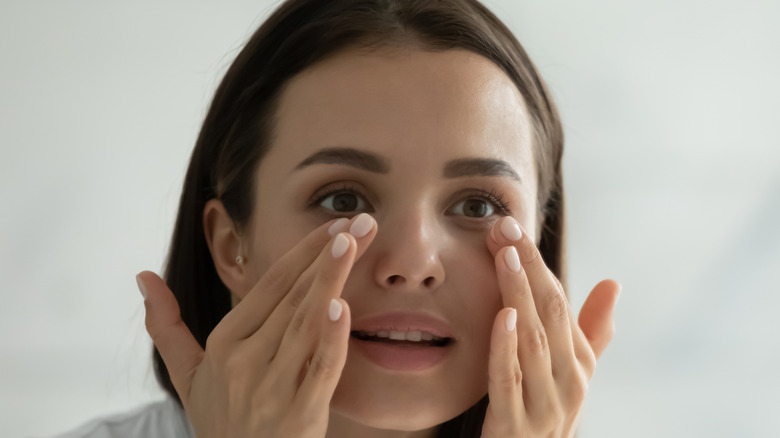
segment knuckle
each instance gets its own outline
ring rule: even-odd
[[[547,352],[548,346],[546,334],[543,328],[538,326],[535,326],[523,332],[522,334],[518,333],[519,339],[524,350],[533,354],[542,355]]]
[[[585,398],[588,388],[588,381],[580,376],[575,381],[570,387],[568,391],[567,397],[568,403],[570,408],[569,411],[577,412],[579,408],[584,402]]]
[[[555,289],[550,291],[545,300],[545,313],[550,317],[553,322],[558,322],[568,318],[568,305],[565,296],[557,289]]]
[[[246,362],[241,354],[234,353],[226,356],[221,360],[221,367],[227,378],[230,383],[243,384],[244,373],[246,373],[247,366]]]
[[[262,277],[264,289],[276,290],[277,289],[284,289],[289,282],[292,276],[289,268],[283,260],[271,266]]]
[[[313,357],[309,365],[308,372],[315,378],[324,379],[328,379],[340,373],[340,371],[335,359],[324,353],[320,352]]]
[[[298,336],[302,334],[306,331],[307,323],[307,314],[299,308],[299,310],[295,312],[290,321],[289,326],[289,331],[290,329],[293,336]]]
[[[295,309],[299,308],[302,304],[306,295],[306,291],[304,287],[296,284],[288,294],[288,302],[291,308]]]
[[[509,373],[505,372],[498,375],[489,375],[489,381],[496,387],[508,391],[513,391],[521,387],[522,381],[522,373],[519,366],[513,366]]]

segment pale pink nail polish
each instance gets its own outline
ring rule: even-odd
[[[363,213],[356,218],[350,227],[349,231],[354,237],[359,238],[363,237],[368,234],[372,227],[373,223],[371,216],[367,214]]]
[[[515,329],[516,325],[517,317],[517,313],[516,309],[513,308],[508,314],[505,322],[506,324],[506,331],[511,332]]]
[[[512,241],[516,241],[522,239],[522,232],[517,222],[514,218],[510,217],[505,217],[500,224],[500,228],[503,235],[508,239]]]
[[[511,270],[515,272],[519,272],[521,268],[521,265],[517,251],[515,247],[511,245],[505,253],[505,261],[507,265]]]
[[[340,317],[343,311],[343,307],[341,303],[336,299],[331,299],[329,307],[329,319],[332,321],[337,321]]]
[[[344,233],[340,233],[335,237],[332,247],[332,256],[335,258],[339,258],[345,254],[349,246],[349,240]]]

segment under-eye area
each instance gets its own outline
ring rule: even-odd
[[[425,346],[442,347],[450,345],[454,340],[448,337],[439,337],[426,332],[416,331],[405,332],[387,331],[372,332],[366,331],[351,331],[351,337],[361,340],[401,345],[414,345]]]

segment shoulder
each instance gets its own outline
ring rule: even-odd
[[[166,399],[148,404],[127,412],[96,418],[69,432],[59,435],[53,438],[134,438],[138,437],[151,438],[194,438],[191,425],[184,412],[172,398],[168,397]]]

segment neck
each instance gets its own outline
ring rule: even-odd
[[[378,429],[367,426],[340,415],[331,412],[329,419],[328,428],[326,434],[326,438],[426,438],[436,438],[438,426],[427,429],[416,431],[406,431],[396,430]]]

